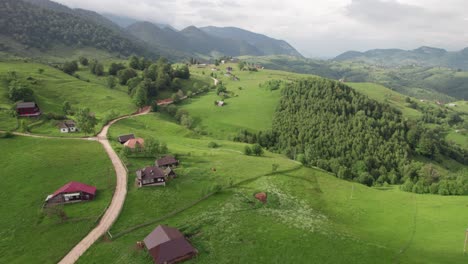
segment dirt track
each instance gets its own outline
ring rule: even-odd
[[[134,115],[121,117],[114,120],[105,126],[97,136],[97,140],[104,148],[112,162],[115,169],[117,179],[116,188],[111,203],[97,226],[68,253],[59,263],[62,264],[68,264],[75,263],[82,254],[96,241],[110,229],[110,228],[117,219],[121,211],[126,197],[127,189],[127,171],[116,153],[111,146],[107,138],[108,129],[116,122],[123,119],[134,116],[143,115],[149,113],[149,107],[142,112]]]

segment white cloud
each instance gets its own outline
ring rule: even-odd
[[[203,26],[211,25],[218,26],[234,26],[286,40],[307,56],[332,56],[348,50],[365,50],[375,48],[398,48],[411,49],[423,45],[436,46],[452,50],[468,47],[468,33],[465,29],[468,25],[467,16],[463,10],[468,10],[468,1],[462,0],[383,0],[261,0],[157,0],[56,0],[69,6],[127,16],[138,19],[170,24],[179,29],[190,25]]]

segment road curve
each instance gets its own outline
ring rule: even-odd
[[[149,108],[137,114],[121,117],[114,120],[105,125],[97,137],[98,142],[102,145],[110,158],[114,167],[117,179],[116,184],[116,188],[111,203],[101,219],[98,225],[69,252],[58,264],[70,264],[75,263],[82,254],[101,237],[106,233],[117,219],[123,207],[127,191],[127,172],[123,164],[117,154],[111,146],[107,138],[107,134],[110,127],[112,125],[120,120],[131,117],[146,114],[150,112]]]

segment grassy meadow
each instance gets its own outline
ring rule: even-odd
[[[2,184],[0,195],[2,202],[0,209],[0,227],[0,263],[56,263],[95,226],[97,220],[111,200],[115,184],[115,174],[111,163],[99,143],[74,140],[41,139],[22,137],[15,137],[6,139],[0,139],[0,148],[4,154],[0,162],[1,171],[0,176]],[[46,196],[52,193],[70,181],[77,181],[97,187],[97,195],[95,200],[91,202],[66,205],[63,208],[68,219],[64,221],[60,220],[58,216],[47,216],[42,209]]]
[[[110,89],[103,85],[103,77],[99,78],[88,75],[82,80],[66,74],[59,70],[43,64],[19,61],[9,62],[0,62],[0,75],[4,75],[8,72],[15,71],[19,79],[23,80],[29,77],[37,84],[31,84],[31,88],[34,90],[36,101],[43,113],[48,113],[63,114],[62,106],[64,101],[68,101],[74,109],[82,107],[87,107],[95,114],[97,118],[102,120],[112,110],[122,115],[134,112],[136,108],[124,89]],[[0,106],[9,110],[14,104],[7,97],[8,89],[8,85],[4,82],[0,82]],[[31,132],[36,133],[48,133],[59,130],[54,124],[46,123],[43,128],[36,130],[32,129]],[[0,125],[0,129],[9,129],[10,126],[3,122]],[[25,119],[30,123],[34,123],[36,119]],[[39,69],[44,69],[43,74],[39,73]],[[80,70],[78,73],[84,75]]]
[[[222,100],[217,94],[215,90],[210,91],[207,95],[190,99],[185,102],[182,107],[190,112],[191,116],[195,118],[196,124],[200,129],[217,138],[229,138],[235,135],[239,130],[244,129],[255,131],[263,130],[271,128],[271,124],[275,110],[280,98],[280,90],[272,91],[259,87],[259,85],[269,80],[276,80],[280,79],[291,80],[301,77],[305,77],[305,75],[269,70],[260,70],[257,72],[239,71],[236,64],[229,63],[218,66],[220,70],[214,73],[217,75],[217,79],[223,82],[228,91],[232,92],[234,95],[224,100],[226,105],[223,107],[216,107],[213,101]],[[207,77],[211,72],[211,67],[202,68],[190,67],[191,75],[199,76],[204,72]],[[239,78],[238,82],[224,75],[228,66],[233,67],[233,74]]]
[[[150,255],[136,247],[136,242],[141,240],[159,224],[166,224],[180,228],[200,252],[198,256],[186,263],[237,263],[241,262],[270,263],[294,262],[299,263],[418,263],[463,263],[467,260],[462,251],[466,227],[468,197],[447,197],[432,195],[419,195],[400,191],[396,185],[386,188],[371,188],[355,183],[341,180],[332,175],[313,168],[306,168],[280,155],[268,153],[263,157],[246,156],[240,153],[244,144],[214,139],[199,135],[176,124],[165,115],[153,114],[120,121],[109,130],[112,138],[124,133],[134,133],[139,137],[153,137],[167,143],[171,153],[178,155],[182,165],[177,169],[178,177],[163,187],[135,188],[134,174],[130,172],[128,197],[121,215],[110,231],[117,239],[97,242],[77,263],[151,263]],[[173,211],[183,208],[199,199],[218,183],[225,187],[221,192],[173,216],[157,220]],[[154,159],[129,158],[129,171],[152,164]],[[262,205],[253,198],[254,194],[262,191],[268,194],[268,202]],[[221,147],[212,149],[207,146],[210,141],[216,141]],[[144,223],[149,225],[125,233],[125,231]],[[272,163],[280,164],[277,173],[272,173]],[[115,148],[120,148],[114,141]]]

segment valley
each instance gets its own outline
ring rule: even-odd
[[[81,3],[67,4],[45,0],[5,0],[0,3],[0,149],[4,152],[0,161],[0,214],[0,263],[115,263],[119,264],[188,263],[466,263],[468,203],[468,61],[465,48],[454,51],[426,46],[415,49],[374,49],[367,51],[348,51],[329,59],[309,59],[290,42],[248,30],[262,28],[262,21],[250,22],[246,29],[221,24],[212,26],[209,22],[219,17],[243,26],[250,14],[238,12],[243,3],[218,3],[201,10],[202,2],[190,3],[191,12],[185,12],[183,3],[160,3],[156,6],[144,1],[121,13],[102,2],[106,9],[87,10]],[[289,15],[288,27],[309,35],[310,23],[291,24],[294,19]],[[280,13],[272,13],[269,19],[280,20],[293,4],[285,4]],[[347,41],[326,34],[330,47]],[[154,19],[162,12],[179,15],[167,20]],[[280,36],[284,28],[272,26],[271,36]],[[349,16],[357,4],[354,0],[345,10]],[[319,41],[309,41],[312,50],[319,49]],[[149,15],[134,15],[144,9]],[[173,4],[174,10],[162,10]]]

